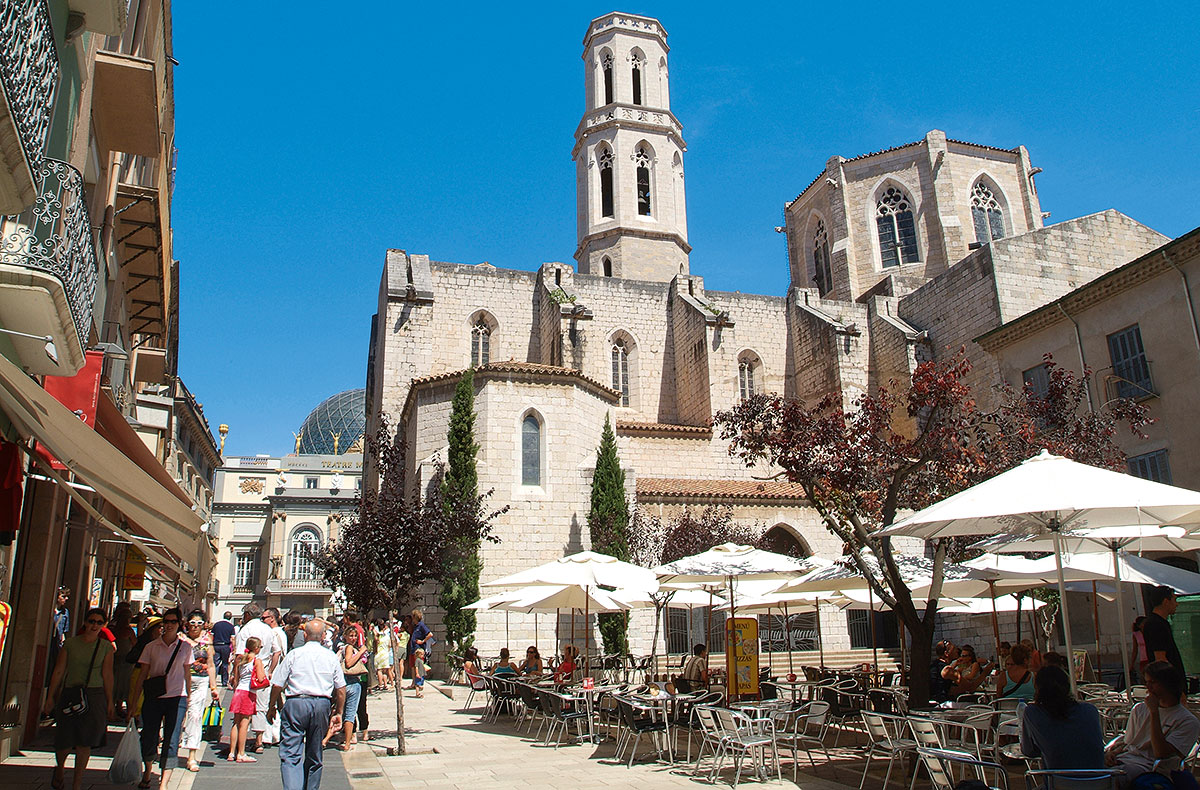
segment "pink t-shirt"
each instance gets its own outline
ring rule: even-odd
[[[158,638],[146,645],[138,661],[139,665],[146,665],[144,678],[166,674],[166,692],[161,698],[188,696],[187,674],[191,656],[191,646],[184,638],[179,638],[168,645]],[[167,673],[167,666],[176,647],[179,646],[179,652]]]

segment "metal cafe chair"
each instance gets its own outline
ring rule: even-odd
[[[1114,768],[1092,769],[1053,770],[1045,769],[1026,771],[1027,790],[1117,790],[1119,778],[1125,774],[1122,770]]]
[[[896,758],[917,751],[917,742],[910,738],[899,737],[907,728],[905,718],[877,712],[862,711],[862,716],[869,743],[865,753],[864,771],[860,783],[859,790],[864,787],[872,758],[879,756],[888,758],[888,766],[883,785],[883,790],[887,788]]]
[[[978,759],[969,753],[952,750],[918,747],[918,754],[929,775],[933,790],[954,790],[956,782],[953,773],[953,766],[975,769],[978,777],[990,790],[1008,790],[1007,776],[1003,767],[997,763]],[[989,770],[993,772],[996,784],[988,784],[984,773]]]

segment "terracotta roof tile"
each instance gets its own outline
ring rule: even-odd
[[[576,369],[544,364],[510,360],[508,361],[492,362],[475,369],[475,376],[486,377],[494,373],[512,373],[577,379],[600,390],[614,399],[621,394],[599,381],[585,375]],[[413,387],[428,383],[453,380],[462,376],[464,369],[439,374],[416,378],[411,381]]]
[[[713,433],[711,426],[701,426],[625,420],[616,420],[616,432],[620,435],[634,434],[639,435],[664,435],[679,438],[693,438],[710,439]]]
[[[717,480],[666,478],[645,478],[639,477],[636,482],[636,491],[639,498],[695,498],[717,500],[805,500],[805,492],[800,484],[783,481],[763,480]]]

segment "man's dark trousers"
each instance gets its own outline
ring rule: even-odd
[[[281,723],[281,740],[278,748],[280,760],[283,790],[319,790],[323,766],[322,741],[328,729],[332,711],[330,699],[322,697],[290,697],[283,705]]]
[[[228,672],[231,647],[228,643],[221,645],[215,645],[216,669],[218,675],[223,685],[228,685]]]

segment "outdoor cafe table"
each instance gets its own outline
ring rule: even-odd
[[[770,682],[781,690],[787,692],[794,702],[805,699],[810,700],[814,699],[813,693],[816,689],[832,687],[830,681],[815,681],[799,680],[793,681],[779,680]]]

